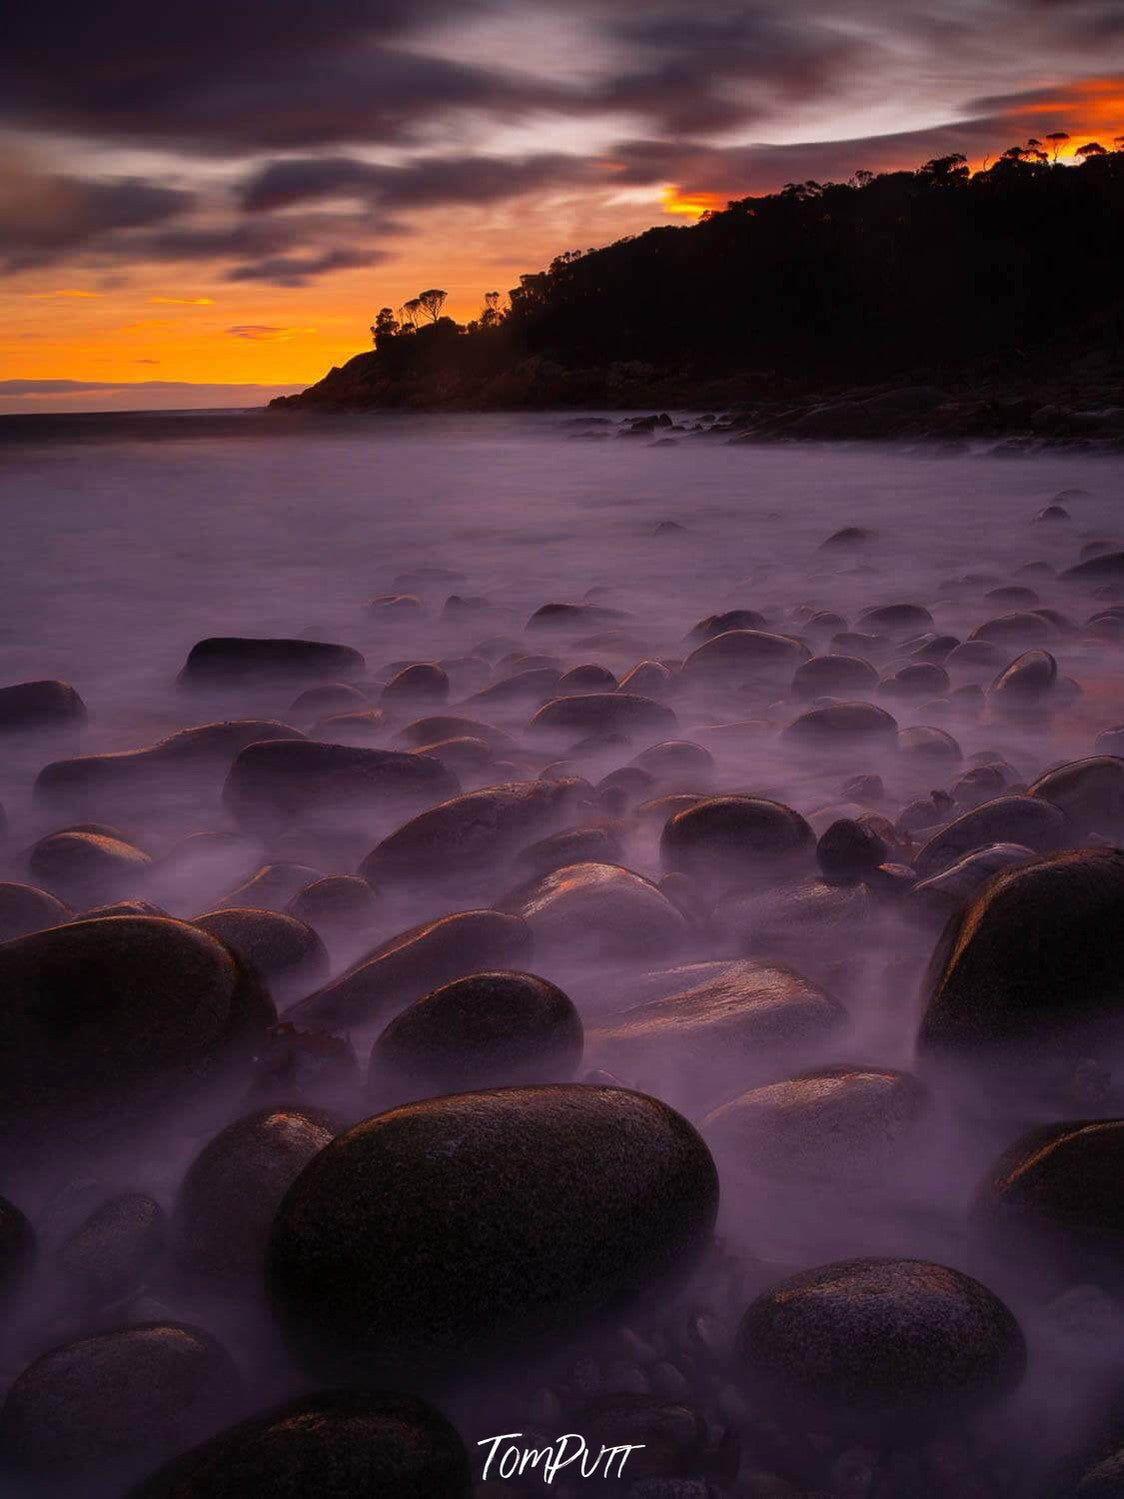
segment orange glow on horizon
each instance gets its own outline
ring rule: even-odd
[[[665,213],[697,219],[707,212],[719,210],[725,207],[732,194],[724,195],[708,191],[690,192],[681,186],[669,185],[662,189],[660,196],[661,205]]]

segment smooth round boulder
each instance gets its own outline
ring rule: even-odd
[[[944,662],[946,670],[953,674],[984,676],[992,675],[1003,663],[1004,655],[997,645],[982,639],[971,639],[963,642],[950,651]]]
[[[949,691],[950,681],[947,672],[933,661],[913,661],[881,681],[880,690],[884,695],[906,699],[923,699],[942,695]]]
[[[658,697],[668,691],[673,679],[670,670],[661,663],[653,661],[641,661],[621,678],[618,690],[649,697]]]
[[[182,1268],[192,1274],[219,1281],[260,1282],[268,1240],[277,1208],[299,1173],[336,1135],[338,1126],[324,1113],[276,1106],[255,1111],[227,1126],[205,1145],[188,1168],[176,1198],[172,1221],[176,1259]]]
[[[653,882],[620,865],[584,862],[556,869],[501,899],[496,907],[524,919],[533,935],[537,950],[555,947],[566,952],[620,958],[645,954],[663,954],[681,945],[687,936],[687,924],[682,913]]]
[[[192,648],[177,680],[183,685],[215,687],[252,684],[257,681],[328,679],[361,675],[367,668],[361,652],[339,644],[297,639],[229,637],[212,637],[197,642]]]
[[[469,1460],[459,1435],[441,1413],[413,1395],[352,1390],[339,1390],[303,1396],[227,1429],[166,1465],[133,1490],[128,1499],[377,1499],[468,1499],[473,1491]]]
[[[73,1115],[106,1115],[111,1104],[121,1107],[162,1100],[171,1090],[212,1073],[226,1052],[254,1043],[277,1017],[260,981],[229,947],[197,928],[169,918],[115,917],[73,922],[11,941],[0,948],[0,1059],[0,1114],[12,1140],[25,1129],[63,1121]]]
[[[793,671],[813,653],[798,639],[761,630],[735,629],[711,637],[690,654],[683,665],[683,674],[689,678],[727,680],[736,679],[776,681],[791,680]]]
[[[878,706],[863,702],[844,702],[810,709],[793,720],[782,732],[782,740],[804,749],[824,750],[842,747],[863,747],[896,741],[899,727],[893,716]]]
[[[440,704],[448,699],[450,687],[448,675],[437,663],[414,663],[397,672],[383,688],[381,696],[383,702],[389,704]]]
[[[72,912],[70,907],[48,892],[31,885],[15,882],[0,882],[0,942],[4,942],[60,924],[70,919]]]
[[[1071,1070],[1076,1056],[1093,1054],[1124,1029],[1124,925],[1117,919],[1124,900],[1124,855],[1114,849],[1086,849],[1061,854],[994,875],[943,936],[929,965],[929,1000],[918,1035],[920,1055],[989,1062],[998,1047],[1027,1055],[1039,1065]]]
[[[216,1340],[200,1329],[173,1323],[153,1323],[103,1332],[64,1345],[40,1356],[14,1380],[0,1414],[0,1443],[9,1467],[20,1477],[52,1486],[49,1491],[87,1495],[119,1494],[122,1486],[216,1429],[243,1397],[240,1377],[228,1354]]]
[[[378,898],[367,881],[356,876],[332,875],[311,882],[300,889],[285,906],[286,913],[330,938],[359,932],[372,926],[377,917],[379,906]]]
[[[994,875],[1004,870],[1033,862],[1037,856],[1029,849],[1021,845],[1009,843],[995,843],[976,850],[937,874],[915,884],[908,894],[905,909],[908,914],[928,924],[943,926],[948,919],[962,910]]]
[[[760,1295],[748,1308],[737,1332],[736,1349],[742,1376],[751,1398],[785,1422],[815,1422],[862,1432],[877,1440],[900,1440],[905,1431],[952,1425],[1009,1395],[1022,1379],[1026,1363],[1025,1339],[1013,1314],[989,1289],[957,1270],[920,1260],[877,1258],[841,1262],[797,1273]]]
[[[20,1284],[33,1263],[36,1243],[34,1231],[22,1211],[6,1198],[0,1195],[0,1305],[4,1304]]]
[[[456,738],[471,738],[485,741],[496,753],[507,756],[518,752],[518,743],[510,734],[478,719],[450,714],[437,714],[414,720],[399,731],[397,741],[415,749],[426,745]]]
[[[12,732],[69,727],[83,722],[87,716],[86,705],[71,684],[58,680],[38,680],[19,683],[0,688],[0,732]]]
[[[70,1234],[55,1254],[55,1271],[82,1302],[95,1306],[105,1306],[138,1289],[163,1254],[167,1238],[167,1218],[162,1208],[152,1197],[142,1193],[126,1193],[106,1200]]]
[[[860,614],[857,624],[863,630],[900,634],[907,630],[918,631],[931,629],[934,622],[929,610],[923,606],[909,603],[899,603],[868,608]]]
[[[1021,645],[1032,645],[1056,637],[1058,633],[1056,626],[1043,614],[1032,612],[1016,612],[1000,616],[985,622],[972,631],[969,640],[981,640],[1002,647],[1017,647]]]
[[[987,698],[992,707],[1004,715],[1017,716],[1036,713],[1049,700],[1057,682],[1057,661],[1052,654],[1044,650],[1031,650],[1020,655],[995,677],[987,691]]]
[[[912,760],[947,764],[960,761],[962,757],[960,745],[954,737],[946,731],[936,727],[922,725],[900,730],[898,737],[898,750],[901,755]]]
[[[1124,578],[1124,552],[1112,551],[1099,556],[1090,557],[1063,571],[1057,576],[1060,582],[1075,584],[1093,584],[1116,581]]]
[[[877,532],[869,528],[857,526],[847,526],[836,531],[820,544],[820,550],[851,550],[864,545],[876,539]]]
[[[924,880],[948,868],[968,854],[994,843],[1016,843],[1043,854],[1055,851],[1065,843],[1068,830],[1066,818],[1059,808],[1044,799],[1010,795],[995,798],[967,811],[932,836],[918,851],[912,861],[920,879]]]
[[[534,974],[509,971],[473,973],[434,990],[404,1009],[377,1038],[371,1051],[368,1091],[373,1101],[386,1108],[388,1102],[501,1086],[569,1082],[581,1061],[584,1037],[582,1022],[570,998],[554,984]]]
[[[841,818],[833,822],[820,837],[816,846],[816,858],[822,872],[828,880],[847,880],[860,879],[870,874],[889,857],[890,847],[874,826],[857,819]]]
[[[988,1249],[1006,1262],[1033,1263],[1058,1284],[1119,1282],[1124,1236],[1124,1120],[1108,1118],[1037,1126],[1011,1145],[987,1171],[976,1195],[972,1211],[972,1230]]]
[[[579,738],[598,733],[622,734],[628,737],[673,732],[679,726],[675,713],[660,702],[634,694],[616,691],[577,694],[572,696],[553,698],[537,711],[527,726],[529,733]]]
[[[530,617],[525,628],[529,630],[561,630],[575,628],[590,628],[612,624],[628,617],[624,611],[586,604],[547,603],[537,609]]]
[[[714,771],[714,758],[708,749],[691,741],[679,740],[665,740],[646,749],[634,758],[633,765],[651,773],[657,780],[662,782],[692,780],[705,785]]]
[[[793,677],[793,690],[800,698],[813,698],[825,695],[851,694],[869,691],[878,685],[878,673],[870,663],[858,657],[839,655],[825,655],[811,658],[798,666]]]
[[[1124,724],[1107,728],[1099,733],[1094,742],[1094,749],[1098,755],[1110,755],[1116,757],[1124,757]]]
[[[222,792],[224,805],[244,824],[269,826],[298,819],[370,817],[390,809],[415,806],[453,795],[461,788],[457,777],[436,759],[417,754],[304,740],[260,742],[241,751],[232,765]]]
[[[670,816],[659,841],[663,868],[726,884],[757,878],[763,874],[774,876],[810,860],[816,842],[812,829],[800,814],[782,803],[746,795],[712,796]]]
[[[1124,757],[1102,755],[1065,764],[1038,777],[1028,788],[1027,796],[1045,801],[1062,810],[1073,831],[1082,837],[1095,832],[1109,838],[1124,832]]]
[[[406,1105],[356,1125],[321,1152],[294,1183],[277,1214],[268,1254],[267,1283],[274,1310],[293,1352],[305,1368],[343,1379],[448,1373],[464,1379],[492,1359],[571,1332],[679,1275],[711,1241],[718,1205],[718,1180],[713,1161],[697,1132],[679,1114],[652,1098],[615,1087],[558,1085],[458,1094]]]
[[[111,900],[120,895],[135,893],[144,882],[152,862],[148,854],[119,838],[88,832],[67,830],[39,839],[28,854],[28,869],[35,879],[60,899],[77,906],[87,905],[98,899]]]
[[[768,623],[765,616],[754,610],[745,608],[731,610],[709,616],[701,620],[692,628],[687,637],[688,640],[706,640],[733,630],[768,631]]]
[[[523,874],[527,879],[536,879],[569,865],[584,863],[619,863],[622,852],[622,839],[618,823],[606,822],[564,830],[533,843],[519,853],[513,864],[513,873]]]
[[[317,718],[331,714],[341,714],[350,711],[360,711],[369,706],[366,696],[360,689],[347,683],[328,682],[307,688],[298,695],[290,706],[290,713],[307,718]]]
[[[328,976],[329,960],[326,948],[313,928],[292,915],[263,909],[227,906],[195,918],[193,924],[214,936],[239,955],[262,979],[276,999],[308,992]]]

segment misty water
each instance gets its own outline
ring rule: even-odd
[[[568,827],[611,820],[622,866],[658,883],[667,795],[749,793],[795,808],[820,836],[834,821],[873,812],[902,829],[901,812],[987,761],[1003,765],[1001,791],[1018,794],[1049,768],[1093,754],[1097,735],[1124,723],[1124,664],[1117,631],[1084,627],[1117,596],[1113,585],[1074,586],[1055,576],[1087,556],[1124,549],[1124,469],[1119,460],[1058,452],[1000,456],[972,448],[731,444],[712,437],[588,441],[565,417],[407,416],[201,437],[166,422],[152,439],[107,424],[102,440],[8,441],[0,451],[6,541],[0,561],[0,684],[62,677],[81,693],[89,719],[75,728],[5,736],[0,783],[8,830],[0,879],[28,883],[27,851],[47,834],[82,823],[108,824],[153,860],[136,880],[86,904],[136,897],[184,920],[217,907],[262,865],[292,861],[321,875],[348,874],[405,817],[393,804],[269,828],[241,825],[214,786],[156,800],[116,796],[68,813],[32,789],[48,761],[146,747],[183,728],[229,718],[276,719],[316,739],[315,715],[292,709],[300,685],[247,681],[236,691],[187,690],[175,680],[194,643],[209,636],[252,636],[339,642],[363,653],[367,671],[352,681],[374,706],[401,665],[442,661],[451,682],[446,704],[389,703],[384,723],[340,742],[401,750],[401,730],[426,714],[461,714],[504,732],[515,744],[457,772],[462,788],[572,773],[593,788]],[[784,1464],[753,1432],[754,1404],[718,1352],[751,1298],[796,1270],[870,1254],[928,1259],[978,1276],[1016,1312],[1030,1347],[1027,1378],[952,1476],[906,1466],[896,1479],[873,1458],[867,1488],[828,1459],[791,1456],[788,1484],[820,1472],[823,1493],[893,1496],[1035,1493],[1055,1464],[1101,1452],[1124,1338],[1124,1305],[1109,1277],[1042,1284],[1026,1267],[989,1259],[970,1236],[969,1207],[989,1162],[1035,1123],[1124,1113],[1118,1058],[1109,1050],[1058,1076],[927,1076],[921,1126],[860,1126],[858,1151],[826,1103],[822,1129],[840,1139],[756,1163],[704,1120],[747,1090],[836,1064],[913,1072],[929,959],[943,922],[905,905],[912,857],[932,834],[983,799],[954,799],[904,829],[855,905],[818,911],[784,904],[778,893],[814,876],[815,864],[745,892],[745,907],[673,881],[677,935],[613,944],[592,907],[571,941],[553,931],[523,966],[562,987],[583,1017],[587,1053],[576,1073],[654,1094],[699,1125],[719,1160],[719,1243],[681,1288],[636,1312],[624,1345],[619,1324],[575,1329],[575,1343],[510,1355],[486,1377],[466,1368],[440,1397],[467,1440],[476,1478],[480,1437],[573,1418],[585,1358],[593,1394],[653,1392],[651,1364],[681,1364],[680,1401],[703,1411],[712,1448],[743,1426],[741,1477],[720,1457],[702,1477],[720,1494],[798,1495],[799,1487],[753,1488],[754,1475]],[[171,1320],[203,1326],[230,1350],[247,1383],[238,1418],[302,1388],[260,1303],[160,1271],[111,1311],[59,1309],[43,1261],[101,1200],[120,1192],[148,1192],[170,1213],[185,1169],[211,1135],[249,1108],[244,1077],[219,1100],[11,1166],[0,1186],[38,1230],[41,1264],[0,1348],[4,1385],[45,1348],[117,1322]],[[758,611],[767,631],[802,639],[814,655],[865,656],[861,643],[831,644],[871,607],[923,605],[932,624],[881,632],[865,653],[883,679],[917,657],[930,636],[967,638],[986,621],[1021,610],[1053,610],[1037,637],[1002,643],[1000,665],[951,667],[945,688],[914,696],[881,690],[794,694],[787,675],[680,676],[704,618],[737,608]],[[748,955],[788,965],[847,1012],[838,1028],[780,1048],[699,1050],[662,1031],[637,1045],[613,1044],[623,1011],[691,986],[665,970]],[[522,654],[562,671],[596,662],[620,681],[638,662],[665,662],[672,674],[661,696],[679,727],[625,736],[528,736],[526,723],[552,692],[482,705],[472,695],[524,668]],[[498,862],[457,885],[386,886],[362,929],[326,936],[333,976],[393,934],[449,912],[501,904],[528,875]],[[911,753],[892,739],[803,748],[781,734],[816,699],[876,702],[904,729],[928,725],[952,736]],[[1007,662],[1036,647],[1056,657],[1060,686],[1040,713],[1005,715],[983,694]],[[667,738],[703,746],[711,758],[618,784],[613,795],[599,783]],[[555,630],[526,630],[530,615],[555,601],[620,612]],[[360,1062],[402,1001],[346,1027]],[[183,839],[205,831],[232,835],[215,856],[192,864],[174,856]],[[326,1102],[347,1125],[372,1111],[345,1090]],[[882,777],[882,795],[843,791],[858,774]],[[850,546],[822,546],[845,526],[871,533]],[[1069,519],[1034,519],[1057,495]],[[404,594],[418,603],[371,608],[369,600]],[[1006,585],[1034,595],[989,599]],[[286,990],[278,1010],[306,996]]]

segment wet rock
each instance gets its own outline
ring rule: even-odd
[[[933,726],[914,726],[900,731],[898,737],[898,752],[912,759],[946,763],[957,762],[963,757],[960,746],[954,737],[945,731]]]
[[[1043,650],[1032,650],[1019,656],[998,675],[989,687],[987,697],[992,706],[1004,714],[1017,716],[1038,711],[1053,694],[1057,680],[1057,663],[1053,655]]]
[[[983,1285],[956,1270],[914,1259],[859,1259],[802,1271],[764,1293],[747,1309],[738,1332],[737,1348],[744,1379],[752,1397],[785,1421],[821,1421],[899,1440],[906,1430],[952,1424],[1008,1395],[1021,1382],[1027,1354],[1021,1329],[1008,1308]]]
[[[819,838],[816,848],[816,859],[827,880],[852,880],[861,879],[886,860],[891,851],[884,839],[872,828],[854,819],[844,818],[835,821]]]
[[[619,862],[622,851],[622,840],[618,825],[609,822],[590,826],[568,829],[531,844],[518,855],[513,864],[513,873],[523,874],[527,879],[537,879],[565,866],[583,863],[613,864]]]
[[[846,1011],[818,985],[783,966],[747,959],[692,963],[651,973],[630,989],[631,1005],[587,1034],[587,1055],[601,1066],[630,1075],[661,1052],[679,1080],[699,1080],[712,1087],[716,1063],[734,1067],[742,1077],[747,1069],[775,1068],[784,1057],[803,1055],[839,1035],[846,1024]]]
[[[1124,578],[1124,552],[1116,551],[1089,558],[1063,571],[1058,575],[1061,582],[1079,584],[1091,584],[1117,581]]]
[[[911,861],[923,880],[948,868],[966,855],[994,843],[1018,843],[1042,854],[1052,852],[1065,844],[1068,830],[1065,815],[1045,799],[1026,796],[1010,795],[996,798],[966,812],[928,840]]]
[[[244,1281],[260,1284],[266,1247],[276,1211],[289,1188],[308,1162],[333,1139],[338,1129],[327,1114],[277,1106],[255,1111],[227,1126],[204,1147],[191,1164],[178,1191],[172,1220],[176,1258],[181,1267],[193,1274],[222,1281]]]
[[[39,680],[20,683],[0,688],[0,732],[21,731],[67,727],[84,722],[87,716],[86,705],[70,683],[58,680]]]
[[[36,779],[34,793],[38,799],[73,808],[124,804],[133,812],[139,802],[146,806],[217,791],[235,756],[248,745],[264,740],[303,739],[301,732],[279,721],[250,719],[211,723],[179,731],[154,744],[140,749],[64,759],[46,765]]]
[[[1094,742],[1094,748],[1098,755],[1110,755],[1116,757],[1124,757],[1124,726],[1115,726],[1101,731]]]
[[[527,630],[561,630],[573,628],[587,629],[611,624],[629,617],[625,611],[585,604],[549,603],[542,606],[533,613],[527,623]]]
[[[28,869],[36,880],[61,899],[72,905],[86,905],[97,899],[112,899],[118,895],[135,893],[144,883],[151,864],[151,858],[141,850],[119,839],[91,833],[67,831],[48,835],[35,844],[28,855]]]
[[[528,732],[566,736],[581,736],[599,733],[620,733],[631,737],[672,732],[678,727],[678,721],[673,711],[655,700],[618,691],[609,693],[587,693],[553,699],[538,710],[528,725]]]
[[[691,781],[696,784],[705,784],[714,772],[714,759],[709,750],[691,741],[679,740],[666,740],[650,747],[635,757],[633,764],[649,772],[659,781],[668,782]]]
[[[522,670],[503,678],[474,694],[468,701],[485,709],[530,702],[540,703],[553,696],[561,674],[557,669],[548,667]]]
[[[71,908],[46,891],[31,885],[13,882],[0,882],[0,942],[4,942],[63,923],[72,916]]]
[[[6,1459],[18,1477],[51,1485],[50,1492],[88,1496],[118,1494],[122,1486],[216,1428],[242,1400],[241,1382],[232,1361],[222,1346],[200,1329],[170,1323],[136,1326],[97,1334],[46,1352],[22,1372],[10,1389],[0,1415],[0,1438]]]
[[[958,777],[951,787],[952,800],[959,806],[971,809],[997,797],[1009,783],[1008,769],[998,764],[985,764],[974,766]]]
[[[768,622],[765,616],[752,609],[734,609],[722,613],[711,615],[699,621],[689,632],[688,640],[704,641],[732,630],[768,631]]]
[[[580,1063],[583,1049],[583,1026],[571,999],[554,984],[533,974],[510,971],[475,973],[437,988],[402,1011],[377,1038],[371,1053],[368,1091],[373,1103],[384,1109],[392,1102],[491,1087],[570,1081]]]
[[[563,867],[510,894],[496,905],[526,921],[533,934],[537,950],[558,946],[568,953],[583,952],[609,957],[623,957],[641,953],[658,954],[673,950],[685,940],[688,928],[681,912],[654,884],[632,871],[617,865],[586,862]]]
[[[318,718],[326,715],[365,710],[369,705],[365,694],[356,687],[343,682],[320,684],[306,689],[295,698],[289,710],[294,716],[305,718]]]
[[[563,674],[557,685],[558,694],[611,691],[617,688],[617,680],[613,673],[606,668],[596,663],[587,663],[572,668]]]
[[[493,968],[506,969],[525,963],[533,947],[530,927],[519,917],[490,910],[458,912],[410,928],[379,945],[357,963],[296,1006],[286,1018],[301,1024],[336,1029],[368,1022],[417,999],[433,988],[469,973]]]
[[[999,646],[982,639],[969,639],[954,648],[945,659],[945,667],[951,673],[990,676],[1003,665],[1004,655]]]
[[[227,1429],[168,1464],[133,1491],[129,1499],[313,1499],[361,1499],[385,1495],[389,1499],[468,1499],[473,1492],[468,1456],[456,1431],[437,1410],[411,1395],[357,1391],[336,1391],[300,1397]]]
[[[1000,842],[983,847],[965,856],[939,873],[917,883],[910,892],[907,907],[910,913],[929,924],[940,926],[969,904],[992,876],[1004,870],[1032,862],[1038,855],[1022,845]]]
[[[1121,1252],[1124,1247],[1124,1120],[1110,1118],[1050,1124],[1034,1128],[1011,1145],[987,1171],[972,1204],[972,1229],[982,1245],[1008,1263],[1033,1264],[1058,1283],[1068,1285],[1087,1280],[1112,1284],[1119,1282]]]
[[[1071,1495],[1067,1495],[1065,1499],[1121,1499],[1124,1494],[1124,1448],[1089,1469],[1081,1478]]]
[[[864,630],[900,634],[907,630],[926,630],[932,627],[933,619],[928,609],[916,604],[900,603],[866,609],[862,612],[857,623]]]
[[[192,647],[178,679],[184,685],[209,687],[281,680],[333,679],[361,675],[366,669],[364,658],[358,651],[344,645],[299,639],[212,637],[201,641]]]
[[[789,1183],[795,1181],[874,1186],[884,1181],[888,1173],[901,1168],[930,1109],[926,1089],[909,1074],[889,1068],[848,1064],[826,1068],[748,1091],[708,1114],[699,1127],[720,1164],[727,1163],[732,1171],[778,1177]]]
[[[918,699],[941,695],[949,690],[950,684],[948,675],[944,669],[935,663],[926,661],[918,661],[905,666],[881,682],[880,691],[886,695],[906,699]]]
[[[850,777],[843,783],[842,792],[846,799],[869,805],[879,805],[885,798],[885,789],[882,779],[878,774],[864,773]]]
[[[359,1090],[359,1066],[357,1056],[348,1039],[315,1031],[308,1031],[288,1022],[281,1022],[269,1030],[259,1048],[247,1101],[291,1110],[295,1101],[344,1109],[349,1117]]]
[[[395,593],[393,594],[374,596],[368,600],[365,607],[368,612],[380,619],[399,617],[414,617],[422,608],[422,601],[413,593]]]
[[[72,1116],[107,1115],[110,1108],[162,1101],[171,1091],[213,1071],[225,1052],[259,1037],[274,1017],[272,1006],[260,983],[228,947],[193,926],[163,918],[121,917],[71,923],[17,939],[0,949],[0,984],[6,997],[0,1020],[0,1110],[14,1146],[17,1131],[61,1123]]]
[[[99,1306],[114,1302],[143,1285],[146,1277],[164,1253],[167,1236],[167,1221],[163,1210],[153,1198],[143,1193],[127,1193],[106,1200],[63,1242],[55,1257],[56,1270],[74,1294],[83,1301]]]
[[[726,884],[774,876],[810,861],[815,842],[812,830],[801,814],[780,803],[748,795],[713,796],[671,816],[662,831],[660,848],[663,868]]]
[[[1063,505],[1052,503],[1041,508],[1031,519],[1036,523],[1055,523],[1061,521],[1067,521],[1071,518],[1069,512]]]
[[[35,1234],[25,1215],[7,1198],[0,1196],[0,1306],[4,1306],[19,1287],[34,1261],[36,1244]]]
[[[519,746],[516,740],[505,731],[474,718],[445,714],[423,717],[405,726],[398,734],[399,742],[414,748],[455,738],[469,738],[484,740],[495,753],[508,756],[518,752]]]
[[[659,697],[668,691],[673,679],[672,674],[667,667],[658,662],[650,661],[642,661],[635,666],[620,679],[619,691],[650,697]]]
[[[456,1095],[410,1104],[357,1125],[321,1152],[299,1177],[278,1212],[269,1249],[267,1281],[275,1312],[302,1365],[340,1378],[446,1370],[460,1377],[496,1356],[572,1330],[661,1283],[693,1260],[711,1238],[718,1204],[718,1180],[708,1152],[692,1126],[661,1102],[620,1089],[573,1085],[509,1089]],[[440,1224],[440,1257],[434,1258],[433,1224]]]
[[[782,739],[804,748],[824,750],[837,747],[896,742],[898,731],[897,721],[882,708],[863,702],[844,702],[807,710],[790,723],[782,732]]]
[[[458,778],[437,760],[416,754],[310,741],[276,741],[251,745],[236,757],[223,790],[223,802],[243,823],[267,825],[294,820],[345,815],[349,820],[454,795],[459,789]]]
[[[411,819],[383,840],[364,859],[358,872],[373,884],[419,881],[461,882],[466,879],[499,878],[506,863],[526,842],[546,835],[569,821],[592,792],[586,782],[566,775],[560,779],[511,782],[455,796]]]
[[[381,696],[385,704],[440,704],[448,699],[450,687],[448,675],[437,663],[415,663],[397,672],[383,688]]]
[[[847,526],[835,532],[821,544],[820,550],[852,550],[863,546],[876,539],[877,532],[868,528],[856,526]]]
[[[793,690],[798,697],[812,698],[824,695],[869,691],[877,685],[879,679],[876,669],[861,658],[839,655],[826,655],[812,658],[798,666],[793,677]]]
[[[982,640],[1003,648],[1037,644],[1055,638],[1058,633],[1056,626],[1042,614],[1031,612],[1014,612],[992,619],[979,626],[970,634],[969,641]]]
[[[261,977],[277,1001],[306,994],[327,977],[330,962],[323,942],[311,926],[292,915],[264,909],[226,907],[195,918],[194,924],[231,948]]]
[[[1094,832],[1113,837],[1124,830],[1124,758],[1111,755],[1102,755],[1069,763],[1045,773],[1029,786],[1027,796],[1051,803],[1062,811],[1073,831],[1080,837]]]
[[[330,715],[315,720],[310,731],[317,740],[325,743],[371,745],[383,738],[387,724],[387,713],[378,707]]]
[[[952,635],[935,635],[929,634],[920,638],[916,644],[907,643],[902,649],[908,649],[915,658],[943,664],[954,649],[961,643],[957,637]]]
[[[1088,1037],[1117,1034],[1124,1019],[1120,974],[1124,956],[1124,929],[1116,918],[1124,892],[1124,855],[1110,849],[1090,849],[1065,853],[996,875],[981,891],[939,943],[930,967],[930,996],[917,1041],[921,1054],[984,1059],[998,1045],[1026,1053],[1040,1065],[1072,1065],[1073,1048],[1083,1046],[1082,1055],[1095,1054]]]
[[[846,948],[858,940],[873,911],[870,895],[863,885],[836,883],[811,877],[762,891],[734,892],[718,904],[715,911],[716,927],[737,937],[741,951],[751,955],[793,962],[818,976],[826,976],[831,965]]]
[[[219,909],[246,908],[268,910],[281,910],[306,885],[320,876],[320,871],[305,865],[289,862],[278,862],[261,866],[253,875],[224,898],[219,904]]]
[[[334,875],[313,881],[299,890],[285,907],[287,913],[330,939],[352,935],[370,927],[377,917],[379,906],[378,899],[367,882],[356,876]]]
[[[811,657],[811,652],[803,642],[792,637],[756,630],[738,629],[713,636],[689,655],[683,666],[683,673],[690,678],[721,681],[738,680],[790,681],[795,669]]]

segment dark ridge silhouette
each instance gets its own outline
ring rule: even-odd
[[[597,250],[560,254],[544,272],[521,277],[506,308],[489,292],[480,317],[465,328],[439,313],[443,293],[428,291],[398,311],[382,308],[372,328],[377,344],[300,395],[275,399],[274,408],[501,408],[749,405],[768,422],[833,392],[857,394],[868,408],[842,435],[866,435],[925,410],[928,431],[937,407],[970,391],[979,401],[1019,399],[1016,427],[1054,405],[1065,436],[1098,435],[1105,421],[1086,408],[1109,406],[1121,395],[1124,312],[1117,248],[1124,239],[1124,150],[1085,149],[1074,164],[1056,163],[1033,141],[972,174],[962,156],[935,158],[913,172],[860,173],[845,183],[794,183],[771,195],[743,198],[689,226],[658,227]],[[1011,428],[1013,419],[959,412],[948,429]]]

